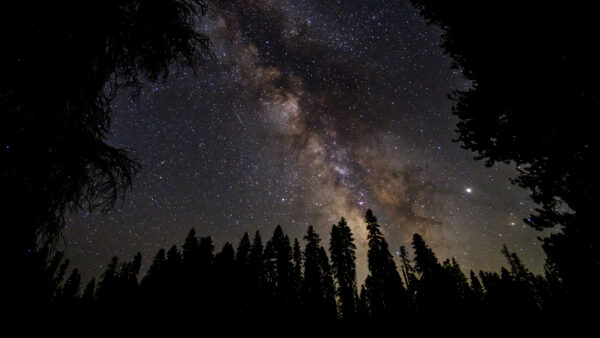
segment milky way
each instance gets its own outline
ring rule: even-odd
[[[374,211],[393,250],[410,243],[411,234],[419,232],[442,259],[455,256],[465,269],[497,270],[504,262],[500,252],[502,243],[522,256],[532,270],[540,272],[544,258],[535,232],[522,223],[533,207],[526,192],[510,184],[507,178],[516,175],[510,166],[485,167],[453,141],[456,122],[447,93],[470,87],[439,47],[440,29],[426,25],[407,1],[302,1],[244,0],[215,2],[199,28],[212,38],[214,57],[195,73],[187,69],[174,70],[164,84],[146,84],[138,97],[123,93],[113,103],[114,112],[110,143],[128,149],[143,167],[125,201],[106,215],[98,212],[73,214],[68,220],[65,235],[66,252],[87,277],[99,274],[112,255],[127,259],[140,250],[147,263],[159,248],[181,243],[191,226],[200,234],[213,236],[218,250],[227,240],[236,243],[244,232],[260,230],[266,240],[279,223],[290,236],[302,238],[308,225],[314,225],[327,244],[329,229],[343,216],[348,220],[359,245],[359,276],[365,277],[366,236],[363,215],[368,207]]]

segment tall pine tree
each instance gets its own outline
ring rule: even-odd
[[[369,299],[371,317],[375,320],[381,320],[388,321],[401,315],[406,311],[406,296],[402,281],[392,256],[388,248],[388,245],[382,233],[376,219],[371,210],[367,210],[365,217],[368,233],[368,266],[370,274],[367,279],[366,284],[367,292]]]
[[[343,217],[342,217],[338,224],[332,226],[330,241],[330,252],[333,272],[337,281],[337,295],[339,300],[341,317],[345,322],[353,322],[355,318],[358,297],[357,293],[356,276],[356,268],[355,261],[356,259],[354,239],[351,231]]]

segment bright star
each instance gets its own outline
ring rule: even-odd
[[[472,189],[471,188],[467,188],[465,189],[466,193],[472,193]]]

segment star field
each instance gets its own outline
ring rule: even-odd
[[[65,239],[67,254],[87,278],[100,273],[113,254],[127,260],[141,250],[146,265],[159,248],[181,243],[192,226],[200,236],[213,235],[218,250],[227,241],[237,242],[244,232],[260,231],[266,241],[278,223],[289,236],[301,238],[309,224],[314,226],[327,243],[330,226],[344,216],[353,230],[359,248],[359,276],[365,277],[366,237],[363,215],[367,208],[373,209],[393,250],[409,245],[412,234],[418,231],[441,259],[455,256],[464,269],[496,270],[505,263],[500,251],[502,243],[519,254],[532,270],[540,273],[544,257],[537,238],[540,234],[520,221],[534,209],[527,192],[510,184],[508,178],[517,174],[509,165],[487,168],[454,142],[456,119],[452,114],[448,93],[470,87],[439,47],[440,29],[426,25],[408,1],[217,1],[199,28],[210,36],[215,57],[198,70],[174,70],[165,83],[147,84],[137,98],[124,92],[114,101],[110,143],[127,149],[143,166],[125,200],[108,213],[78,213],[68,218]]]

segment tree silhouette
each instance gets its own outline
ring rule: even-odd
[[[465,317],[473,328],[509,322],[521,325],[531,320],[535,323],[552,323],[569,317],[552,312],[562,303],[562,294],[557,300],[556,289],[562,290],[559,280],[548,280],[529,271],[517,255],[504,247],[502,251],[509,265],[498,272],[481,271],[478,276],[471,270],[468,280],[455,258],[447,259],[441,263],[419,234],[413,235],[414,260],[410,260],[404,247],[400,248],[401,273],[407,285],[406,291],[374,215],[368,210],[365,216],[369,231],[369,273],[358,295],[354,294],[354,306],[351,315],[343,315],[344,307],[341,280],[346,279],[351,287],[356,285],[352,277],[355,272],[353,237],[344,219],[332,227],[332,237],[330,241],[331,261],[321,243],[320,237],[312,226],[307,228],[305,250],[301,251],[299,241],[295,238],[293,247],[279,225],[264,248],[258,230],[251,243],[248,233],[243,234],[236,252],[228,241],[215,256],[211,237],[198,238],[192,229],[186,237],[181,252],[175,244],[165,253],[164,248],[158,251],[141,283],[137,283],[142,255],[136,254],[131,261],[120,263],[117,257],[113,258],[102,275],[96,291],[94,278],[79,297],[78,291],[81,279],[77,270],[67,273],[69,264],[59,252],[45,263],[45,277],[52,286],[42,291],[49,297],[53,312],[46,323],[60,321],[73,328],[104,327],[108,332],[146,329],[150,332],[177,327],[190,332],[209,325],[220,327],[237,326],[229,329],[243,334],[268,317],[268,329],[274,333],[291,328],[306,332],[318,327],[328,333],[347,335],[371,333],[387,329],[399,322],[411,323],[403,332],[435,332],[440,328],[446,329]],[[145,320],[143,328],[138,324]]]
[[[239,314],[240,318],[248,318],[251,310],[251,304],[250,295],[253,291],[252,287],[254,283],[251,269],[250,260],[251,244],[248,233],[246,231],[238,245],[235,256],[234,267],[233,286],[232,295],[235,299],[235,303],[239,307],[235,310]]]
[[[31,308],[47,307],[46,298],[33,296],[36,291],[46,288],[39,277],[38,249],[45,244],[55,245],[63,228],[65,213],[97,207],[107,211],[128,188],[139,165],[128,156],[128,152],[106,143],[112,114],[110,103],[120,88],[130,87],[137,93],[146,82],[164,79],[174,67],[197,67],[209,55],[208,38],[195,29],[206,8],[205,0],[178,0],[156,1],[133,0],[113,1],[93,0],[84,2],[68,0],[58,2],[40,1],[0,5],[0,36],[6,45],[0,56],[0,141],[2,148],[0,155],[0,216],[5,223],[6,251],[10,256],[10,270],[19,272],[11,287],[15,291],[6,297],[16,317],[29,316]]]
[[[322,302],[323,306],[321,311],[323,315],[322,319],[331,324],[335,322],[338,318],[337,311],[336,295],[332,269],[325,249],[321,246],[318,253],[318,258],[322,281]]]
[[[283,325],[291,319],[294,309],[290,308],[294,293],[292,289],[292,272],[293,274],[292,249],[288,235],[284,234],[280,224],[275,229],[272,237],[265,246],[264,256],[266,267],[266,291],[270,296],[272,311],[271,315],[275,318],[279,325]]]
[[[237,304],[234,303],[237,299],[235,292],[236,281],[235,268],[235,253],[232,245],[230,242],[226,242],[220,252],[215,257],[215,262],[214,275],[215,283],[212,291],[216,294],[214,301],[213,316],[221,322],[225,322],[227,317],[239,318],[239,314]]]
[[[370,273],[365,283],[369,300],[369,307],[371,318],[387,321],[399,316],[406,310],[406,296],[402,281],[392,256],[389,251],[387,242],[381,232],[376,218],[370,209],[365,213],[365,222],[367,223],[369,252],[368,253],[368,267]]]
[[[320,236],[315,232],[313,227],[309,225],[304,239],[306,242],[304,253],[304,282],[302,286],[303,314],[309,321],[320,322],[325,314],[325,298],[323,268],[320,255]]]
[[[370,319],[370,315],[369,302],[367,292],[365,285],[362,285],[359,295],[357,306],[357,321],[359,324],[366,325]]]
[[[406,250],[406,247],[402,245],[399,252],[400,252],[401,268],[402,276],[406,285],[407,295],[407,300],[409,308],[414,312],[415,306],[415,299],[417,279],[415,275],[414,268],[411,263]]]
[[[337,281],[337,296],[339,297],[340,309],[340,313],[343,320],[350,323],[354,321],[357,309],[357,304],[358,298],[356,280],[356,268],[355,261],[356,259],[354,239],[351,231],[343,217],[337,225],[333,225],[331,230],[330,245],[330,252],[333,272]]]
[[[600,36],[595,33],[595,14],[591,4],[555,3],[545,6],[519,1],[500,2],[492,4],[477,2],[454,3],[431,0],[412,0],[423,16],[431,23],[439,25],[444,30],[442,46],[473,85],[470,90],[453,92],[455,103],[453,111],[458,117],[458,141],[490,166],[497,162],[514,163],[520,174],[512,182],[530,190],[532,198],[540,207],[525,222],[539,230],[560,225],[562,230],[543,240],[548,262],[563,281],[573,302],[586,303],[592,296],[597,302],[600,294],[598,290],[600,259],[600,230],[595,221],[595,193],[598,187],[598,138],[596,128],[600,106],[600,89],[596,80],[600,74],[600,68],[598,64]],[[576,309],[584,304],[563,304]]]
[[[98,284],[96,292],[96,297],[100,300],[104,302],[109,302],[113,300],[117,282],[119,277],[118,273],[118,269],[119,265],[118,257],[114,256],[111,260],[103,274],[102,274],[100,282]]]
[[[137,166],[124,152],[103,142],[109,128],[111,113],[109,103],[119,86],[142,86],[141,77],[154,80],[167,76],[170,63],[196,67],[208,54],[208,38],[193,29],[207,5],[201,0],[151,2],[136,0],[116,1],[96,1],[90,2],[64,1],[59,3],[41,2],[31,5],[2,6],[2,37],[8,47],[2,57],[0,110],[3,116],[0,129],[4,150],[0,155],[3,193],[1,203],[2,218],[15,221],[10,232],[17,252],[35,247],[36,233],[49,240],[54,240],[63,223],[64,212],[86,206],[110,207],[129,184]],[[42,49],[53,53],[39,53]]]
[[[291,278],[291,291],[292,293],[290,301],[290,308],[293,309],[295,318],[301,316],[301,299],[302,295],[301,291],[304,283],[303,278],[302,268],[303,264],[303,254],[298,239],[294,239],[293,251],[292,254],[293,264],[293,268]]]
[[[262,238],[259,231],[256,231],[252,243],[249,255],[250,279],[248,299],[250,306],[250,321],[258,320],[258,314],[267,312],[264,308],[266,305],[265,299],[267,298],[266,267],[265,261],[264,248],[262,242]]]

